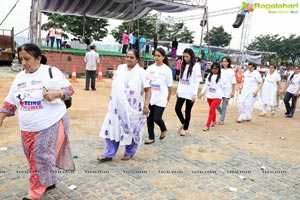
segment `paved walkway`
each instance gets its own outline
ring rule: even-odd
[[[247,199],[264,200],[269,199],[292,200],[300,199],[300,167],[296,164],[289,164],[272,160],[272,159],[243,152],[231,146],[230,138],[218,136],[210,139],[192,134],[185,137],[180,137],[171,130],[165,141],[157,141],[154,145],[146,146],[142,144],[136,157],[129,161],[120,161],[122,154],[118,154],[114,161],[100,164],[96,161],[96,157],[104,150],[99,147],[104,147],[104,142],[95,137],[84,138],[84,140],[72,142],[73,153],[79,155],[75,161],[77,170],[74,174],[61,171],[58,172],[59,181],[57,188],[47,192],[43,199],[72,199],[76,200],[83,199],[143,199],[147,200],[168,199],[217,199],[229,199],[242,200]],[[26,194],[28,186],[28,178],[26,162],[22,151],[20,142],[16,142],[5,151],[0,152],[1,167],[0,182],[0,199],[18,199]],[[187,151],[197,151],[204,161],[210,161],[210,157],[206,157],[206,153],[219,155],[219,162],[203,162],[186,157]],[[77,185],[75,191],[67,188],[71,185]],[[70,135],[76,136],[76,131],[72,130]],[[230,191],[230,187],[236,188],[238,191]],[[240,179],[240,175],[245,176],[245,180]],[[265,165],[265,172],[260,168]]]

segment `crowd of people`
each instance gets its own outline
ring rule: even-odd
[[[0,111],[0,127],[5,118],[14,115],[18,109],[19,123],[24,152],[29,164],[30,172],[30,187],[27,196],[22,199],[39,199],[47,189],[54,188],[57,181],[56,174],[48,171],[54,172],[56,166],[65,170],[75,170],[68,138],[69,123],[66,102],[73,95],[74,89],[59,69],[46,65],[40,49],[35,44],[24,44],[18,48],[18,58],[24,69],[15,78],[8,94]],[[142,140],[145,126],[147,126],[148,138],[143,144],[150,145],[156,142],[155,129],[155,124],[160,128],[159,140],[164,140],[167,136],[168,129],[163,118],[163,114],[171,98],[173,83],[173,77],[166,53],[163,48],[156,48],[154,52],[154,63],[145,70],[139,66],[140,52],[134,48],[134,43],[129,39],[129,44],[132,48],[126,51],[126,64],[119,65],[114,76],[108,108],[100,132],[100,137],[105,139],[106,147],[101,157],[96,159],[100,162],[112,161],[118,151],[120,145],[126,147],[122,161],[130,160],[135,154]],[[197,59],[192,49],[186,48],[178,59],[176,68],[178,80],[178,86],[176,92],[176,104],[174,110],[178,118],[178,127],[177,131],[180,136],[186,136],[188,132],[192,109],[199,97],[205,97],[209,108],[207,121],[202,131],[209,131],[211,127],[218,125],[225,125],[226,112],[229,99],[234,97],[237,83],[230,57],[223,57],[220,63],[216,62],[211,64],[207,77],[203,76],[205,60]],[[240,123],[252,120],[252,109],[260,93],[263,104],[261,116],[266,116],[267,106],[271,108],[271,115],[274,115],[280,93],[280,83],[281,77],[274,65],[270,65],[264,77],[258,71],[255,63],[248,63],[247,69],[244,73],[242,82],[239,88],[240,94],[238,108],[240,115],[236,121]],[[294,66],[294,72],[290,74],[286,83],[284,101],[287,119],[293,117],[300,90],[300,66]],[[90,81],[95,76],[96,68],[99,62],[99,55],[95,52],[95,48],[91,46],[90,51],[84,56],[87,64],[87,73],[86,90],[89,90]],[[199,86],[205,77],[205,82],[199,95]],[[96,90],[94,81],[91,81],[91,89]],[[185,103],[185,112],[182,114],[182,108]],[[217,110],[221,116],[217,121]]]

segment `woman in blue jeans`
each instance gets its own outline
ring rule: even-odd
[[[231,58],[226,56],[222,58],[221,63],[222,67],[222,71],[221,72],[226,84],[226,88],[220,104],[217,108],[218,111],[220,115],[221,115],[219,121],[216,123],[219,125],[224,125],[225,115],[226,117],[227,106],[230,99],[230,98],[234,97],[235,86],[236,82],[235,72],[234,71],[231,67]]]

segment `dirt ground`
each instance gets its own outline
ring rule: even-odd
[[[234,121],[238,118],[238,112],[236,106],[229,106],[226,119],[225,125],[212,128],[206,132],[202,131],[208,115],[208,106],[205,100],[198,100],[194,106],[192,112],[191,129],[190,127],[189,134],[201,135],[203,137],[212,138],[218,136],[222,138],[222,142],[233,148],[259,155],[266,156],[279,161],[290,163],[300,163],[300,151],[299,116],[299,112],[296,112],[295,117],[287,120],[284,116],[284,109],[282,108],[276,112],[275,116],[271,116],[269,112],[266,117],[258,117],[260,110],[253,110],[253,121],[238,124]],[[70,115],[71,126],[71,130],[76,130],[77,134],[71,137],[71,141],[82,140],[87,137],[98,135],[107,109],[111,86],[111,80],[105,79],[105,82],[97,82],[97,91],[83,91],[85,79],[78,79],[79,83],[72,83],[75,89],[75,93],[73,97],[73,105],[68,111]],[[218,147],[213,147],[208,144],[200,149],[195,146],[187,146],[182,151],[185,155],[191,159],[198,160],[205,162],[210,162],[227,159],[231,156],[230,151],[226,152],[222,152]],[[0,129],[0,147],[4,147],[20,139],[20,134],[17,117],[10,117],[5,120],[3,125]],[[174,110],[176,99],[175,95],[173,94],[164,114],[164,119],[169,130],[174,134],[177,129],[179,123]],[[8,92],[13,80],[13,76],[7,77],[0,76],[0,101],[3,102]],[[148,157],[155,157],[155,155],[140,151],[138,154]],[[148,133],[145,132],[144,139]],[[174,87],[177,87],[175,82]]]

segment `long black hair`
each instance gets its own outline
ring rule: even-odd
[[[168,57],[166,54],[164,49],[162,48],[157,48],[155,51],[159,52],[163,57],[164,55],[164,58],[163,63],[168,66],[169,66]]]
[[[188,69],[187,75],[186,79],[187,78],[190,76],[191,76],[193,68],[193,66],[194,66],[196,62],[196,58],[194,53],[192,49],[191,48],[187,48],[183,51],[183,55],[184,53],[189,54],[190,58],[189,68]],[[180,70],[180,77],[182,80],[183,74],[184,72],[187,64],[184,58],[183,59],[182,66]]]
[[[212,71],[213,67],[217,67],[219,69],[216,81],[217,84],[219,80],[220,80],[221,76],[221,67],[219,63],[215,62],[211,65],[211,69]],[[213,72],[211,72],[208,77],[208,81],[211,82],[211,78],[213,74]]]
[[[221,64],[223,62],[223,58],[224,60],[225,58],[228,63],[228,68],[233,68],[231,66],[232,62],[230,57],[228,56],[224,56],[221,60]],[[223,64],[222,67],[223,68],[224,68]]]

